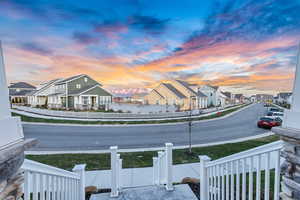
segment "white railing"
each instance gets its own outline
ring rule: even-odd
[[[211,161],[208,156],[199,156],[200,162],[200,199],[215,200],[235,200],[233,199],[251,200],[255,199],[258,200],[262,199],[269,200],[270,198],[271,183],[274,182],[274,186],[273,197],[275,200],[279,200],[280,182],[280,150],[283,145],[281,141],[278,141],[229,156],[217,160]],[[264,186],[263,195],[260,187]],[[256,186],[253,186],[255,182]]]
[[[118,197],[122,189],[122,180],[121,176],[122,166],[122,159],[120,158],[120,154],[117,153],[118,147],[116,146],[112,146],[111,148],[110,146],[111,156],[111,197]]]
[[[81,165],[77,165],[73,168],[73,172],[68,171],[47,165],[37,162],[25,159],[25,160],[21,168],[24,172],[25,176],[24,185],[24,200],[85,200],[85,164]]]
[[[157,157],[153,157],[153,184],[156,185],[166,185],[166,189],[169,191],[173,190],[173,167],[172,152],[173,144],[171,143],[166,143],[165,151],[159,151]]]

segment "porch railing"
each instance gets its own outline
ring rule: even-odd
[[[27,200],[85,200],[85,164],[81,165],[75,165],[72,172],[54,167],[37,162],[30,160],[25,159],[25,160],[21,168],[25,172],[24,189],[24,199]]]
[[[280,182],[280,150],[283,146],[282,142],[278,141],[242,152],[213,161],[207,156],[199,156],[200,162],[200,199],[215,200],[231,200],[235,199],[250,200],[256,199],[257,200],[263,199],[267,200],[271,199],[270,191],[273,191],[273,200],[279,200]]]
[[[122,168],[122,160],[119,153],[117,153],[118,147],[116,146],[112,146],[111,148],[110,146],[111,156],[111,197],[118,197],[120,192],[121,192],[122,186],[122,180],[121,176]]]

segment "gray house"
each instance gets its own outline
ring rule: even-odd
[[[112,95],[101,87],[102,85],[85,74],[81,74],[64,79],[59,81],[54,84],[54,92],[48,95],[48,99],[47,104],[49,108],[57,108],[78,109],[82,110],[89,109],[106,109],[112,101]]]
[[[9,94],[11,103],[18,104],[27,104],[27,94],[28,94],[36,90],[36,87],[28,83],[24,82],[18,82],[16,83],[11,83],[9,87],[8,88],[9,90]]]

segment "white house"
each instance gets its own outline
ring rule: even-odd
[[[36,91],[30,92],[32,93],[27,94],[27,98],[28,104],[29,104],[34,107],[37,106],[46,106],[48,99],[48,95],[53,93],[55,92],[55,88],[54,85],[62,79],[53,79],[53,80],[43,83],[38,86]]]
[[[278,93],[277,98],[278,96],[277,101],[277,103],[286,104],[291,104],[292,102],[292,93],[290,92],[286,92],[284,93]]]
[[[226,99],[227,97],[223,94],[218,86],[204,85],[199,87],[199,91],[200,91],[208,97],[208,106],[221,106],[221,107],[225,106]]]

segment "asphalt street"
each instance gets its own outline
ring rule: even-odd
[[[39,144],[31,150],[107,150],[110,146],[117,145],[122,149],[137,148],[160,147],[166,142],[171,142],[175,145],[185,145],[189,144],[188,123],[181,123],[179,124],[139,125],[115,126],[65,126],[57,125],[53,124],[49,125],[25,124],[23,126],[25,138],[38,138]],[[257,128],[256,123],[260,116],[264,115],[266,111],[262,104],[255,104],[224,119],[217,119],[212,121],[194,122],[192,128],[192,144],[203,144],[213,142],[217,142],[258,135],[266,132],[266,130]]]

